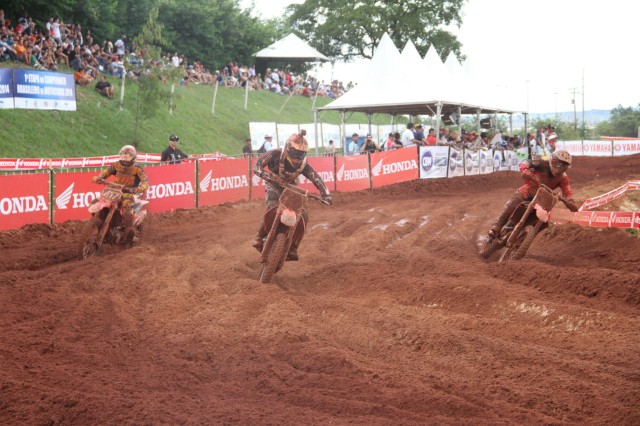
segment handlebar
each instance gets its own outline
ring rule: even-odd
[[[302,195],[304,195],[319,202],[323,204],[330,204],[321,197],[322,196],[317,195],[299,187],[286,182],[272,175],[270,176],[261,176],[263,180],[273,183],[282,187],[287,188]]]

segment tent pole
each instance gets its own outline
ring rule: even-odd
[[[341,134],[342,132],[341,139],[341,144],[343,147],[343,155],[347,155],[347,147],[345,146],[346,134],[345,116],[345,112],[343,109],[341,112]]]
[[[479,136],[481,132],[480,119],[480,114],[481,110],[479,109],[478,108],[476,113],[477,117],[477,132]]]
[[[315,140],[315,153],[317,156],[319,152],[318,129],[318,110],[314,108],[313,112],[314,118],[314,128],[315,136],[314,134]]]
[[[462,110],[461,106],[458,106],[458,114],[457,119],[458,123],[457,124],[459,135],[461,138],[461,118]]]
[[[368,127],[368,134],[372,135],[373,137],[372,128],[372,115],[371,113],[367,113]]]
[[[438,102],[436,106],[436,121],[435,130],[437,141],[439,140],[440,119],[442,112],[442,103]]]
[[[316,76],[315,81],[316,79],[315,89],[314,98],[312,106],[312,110],[316,108],[315,107],[317,96],[319,85],[319,79],[317,78],[318,74],[318,61],[316,61],[315,66]]]
[[[509,115],[510,134],[510,136],[514,136],[513,129],[513,118],[511,112]]]
[[[524,113],[524,132],[525,136],[524,137],[527,144],[528,150],[528,159],[532,160],[532,151],[531,142],[529,141],[528,134],[529,136],[528,127],[528,113]]]

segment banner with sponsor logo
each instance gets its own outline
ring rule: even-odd
[[[307,162],[320,176],[331,193],[335,190],[334,161],[334,157],[307,157]],[[298,183],[300,187],[310,191],[311,192],[319,193],[314,184],[301,174],[298,177]]]
[[[485,149],[478,150],[479,174],[485,174],[492,173],[493,171],[492,151]]]
[[[420,179],[431,178],[442,178],[447,176],[447,172],[449,157],[449,147],[443,146],[421,146],[419,149],[420,173]]]
[[[146,192],[146,198],[149,202],[148,207],[149,212],[155,213],[177,209],[187,209],[196,207],[195,194],[196,189],[195,174],[195,162],[189,161],[183,161],[182,163],[176,164],[169,164],[143,168],[150,182],[150,187]]]
[[[250,191],[249,168],[249,161],[243,158],[237,159],[206,160],[199,162],[199,189],[198,206],[213,205],[249,199]]]
[[[257,159],[255,157],[251,159],[251,167],[250,171],[251,181],[251,199],[265,199],[266,189],[266,182],[261,178],[254,174],[254,170]]]
[[[13,77],[13,70],[8,68],[0,68],[0,109],[13,109],[14,107]]]
[[[463,150],[458,150],[450,147],[449,153],[448,172],[448,177],[454,177],[463,176],[465,171],[464,168],[464,154]]]
[[[630,181],[619,187],[615,189],[604,194],[593,197],[585,200],[583,204],[580,208],[580,210],[590,210],[599,207],[608,203],[626,194],[627,191],[632,190],[640,190],[640,180],[636,181]]]
[[[613,141],[589,141],[585,140],[582,145],[583,155],[588,156],[613,156]]]
[[[54,189],[53,212],[53,223],[60,223],[70,220],[84,220],[92,217],[88,210],[92,201],[100,196],[103,186],[92,181],[92,177],[98,174],[99,170],[87,170],[79,172],[56,171],[54,175],[55,188]]]
[[[560,150],[560,149],[568,151],[572,156],[582,156],[583,154],[582,141],[556,141],[556,149]]]
[[[497,150],[493,154],[493,171],[505,171],[510,170],[510,159],[507,151]]]
[[[336,191],[345,192],[362,190],[370,188],[369,163],[368,155],[358,155],[356,156],[344,156],[336,157]]]
[[[0,231],[19,228],[27,224],[42,223],[50,223],[50,172],[39,172],[28,174],[14,174],[0,175]]]
[[[474,151],[464,149],[464,173],[466,176],[475,175],[479,174],[479,151]]]
[[[76,94],[74,78],[73,74],[62,73],[47,71],[38,71],[30,69],[13,69],[13,91],[15,108],[34,109],[76,111]]]
[[[379,152],[370,154],[371,168],[371,178],[373,187],[379,187],[406,181],[414,180],[419,178],[419,168],[416,156],[417,151],[417,147],[409,147],[398,149],[391,151]]]
[[[584,211],[573,213],[565,209],[553,210],[551,213],[550,219],[555,223],[574,223],[581,226],[596,227],[618,228],[625,229],[640,229],[640,212],[626,212],[616,211],[612,212],[606,211]]]
[[[640,153],[640,140],[613,140],[613,156],[619,156],[632,155]]]

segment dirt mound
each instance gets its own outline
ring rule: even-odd
[[[0,316],[2,367],[0,371],[0,419],[7,424],[380,424],[638,424],[640,310],[640,240],[621,230],[595,230],[564,224],[538,237],[525,260],[503,264],[482,261],[477,254],[479,241],[519,182],[518,174],[505,172],[482,176],[408,182],[371,191],[335,195],[333,207],[311,204],[309,229],[300,248],[301,261],[288,263],[269,286],[258,283],[258,253],[250,246],[264,203],[256,201],[151,216],[144,243],[126,252],[114,250],[87,261],[75,260],[81,222],[52,227],[34,226],[0,234]],[[612,159],[576,158],[570,173],[578,201],[608,190],[638,176],[639,156]]]

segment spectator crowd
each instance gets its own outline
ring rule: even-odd
[[[297,75],[285,69],[267,69],[264,76],[256,72],[255,66],[239,65],[234,61],[229,61],[219,70],[212,72],[197,60],[189,62],[185,56],[177,52],[164,54],[160,60],[145,64],[140,50],[124,35],[115,41],[107,39],[100,43],[93,39],[90,30],[83,31],[81,24],[67,24],[57,17],[50,17],[43,28],[39,27],[27,13],[13,21],[4,16],[4,11],[0,9],[0,62],[12,61],[25,64],[39,70],[58,70],[63,66],[74,71],[76,83],[85,87],[95,81],[99,82],[101,74],[119,78],[125,77],[135,79],[146,73],[150,73],[150,67],[182,69],[181,85],[198,84],[216,85],[232,88],[247,88],[251,90],[263,90],[283,95],[314,96],[337,98],[354,86],[351,82],[346,87],[340,82],[334,81],[329,84],[312,77],[301,74]],[[98,91],[113,98],[113,90],[104,91],[103,87]]]

